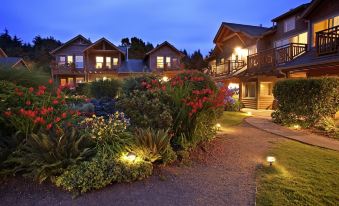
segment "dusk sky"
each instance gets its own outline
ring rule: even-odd
[[[51,36],[64,42],[80,33],[94,41],[104,36],[118,46],[122,37],[131,37],[136,36],[155,45],[166,40],[173,44],[179,49],[186,49],[191,52],[200,48],[205,56],[213,46],[213,39],[222,21],[237,23],[268,26],[272,26],[271,19],[301,4],[309,2],[309,0],[194,0],[169,0],[165,1],[157,0],[57,0],[53,1],[47,0],[2,0],[0,8],[0,30],[8,29],[11,35],[16,35],[26,42],[31,42],[34,36],[39,35],[44,37]]]

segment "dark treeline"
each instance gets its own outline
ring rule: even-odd
[[[45,71],[51,71],[49,66],[53,58],[49,53],[51,51],[61,45],[63,44],[58,40],[51,36],[49,37],[42,37],[38,35],[32,39],[32,43],[24,43],[17,35],[11,36],[6,28],[3,33],[0,34],[0,47],[5,51],[8,56],[17,57],[21,57],[25,59],[31,66],[35,68],[39,68]],[[145,42],[141,39],[136,37],[130,38],[123,38],[121,41],[121,46],[129,46],[129,59],[140,59],[144,58],[145,54],[154,48],[153,43]],[[194,69],[201,70],[207,67],[207,63],[199,50],[195,51],[191,54],[188,54],[186,50],[181,51],[187,56],[183,60],[184,64],[187,69]]]

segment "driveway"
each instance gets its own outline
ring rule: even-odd
[[[101,190],[88,193],[73,200],[70,194],[59,189],[50,184],[45,184],[39,185],[28,180],[24,180],[20,178],[13,178],[0,185],[0,205],[73,205],[168,205],[254,205],[256,188],[255,181],[255,170],[258,164],[263,163],[268,150],[276,141],[285,141],[278,136],[257,129],[245,123],[244,124],[227,129],[225,133],[221,134],[205,148],[200,148],[193,153],[191,161],[185,164],[157,169],[154,176],[144,181],[128,184],[118,184],[112,185]]]

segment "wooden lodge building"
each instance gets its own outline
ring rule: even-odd
[[[152,72],[164,76],[171,77],[184,69],[181,61],[184,56],[185,55],[172,45],[166,41],[155,48],[146,54],[144,59],[128,59],[128,51],[126,47],[120,47],[116,46],[105,38],[102,38],[93,43],[81,35],[80,34],[49,53],[56,59],[52,65],[52,76],[54,80],[62,85],[67,85],[75,86],[79,83],[88,82],[99,80],[104,80],[114,78],[122,78],[128,76]]]
[[[207,59],[209,62],[209,69],[210,73],[216,81],[239,86],[239,98],[243,103],[246,108],[259,109],[272,109],[274,97],[273,98],[272,89],[276,81],[283,78],[304,78],[326,76],[339,76],[339,0],[314,0],[310,3],[301,5],[273,19],[273,27],[269,28],[264,27],[223,22],[220,27],[214,39],[215,48],[212,53]]]

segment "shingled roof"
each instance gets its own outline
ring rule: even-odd
[[[149,70],[149,69],[146,65],[143,60],[139,59],[129,59],[128,61],[124,62],[123,63],[119,69],[118,68],[118,73],[135,73],[148,72]]]
[[[9,67],[12,68],[21,63],[27,68],[28,68],[26,64],[22,58],[16,57],[1,57],[0,60],[0,65],[3,66]]]
[[[285,13],[273,19],[272,18],[272,22],[276,22],[280,20],[288,17],[292,15],[297,13],[298,12],[305,10],[309,7],[310,3],[305,3],[307,4],[303,4],[293,9],[292,9]]]
[[[242,33],[250,37],[255,38],[261,37],[264,33],[270,30],[271,28],[264,27],[260,26],[249,25],[233,23],[225,22],[223,22],[220,27],[214,39],[214,43],[215,43],[223,28],[225,27],[236,33]]]

